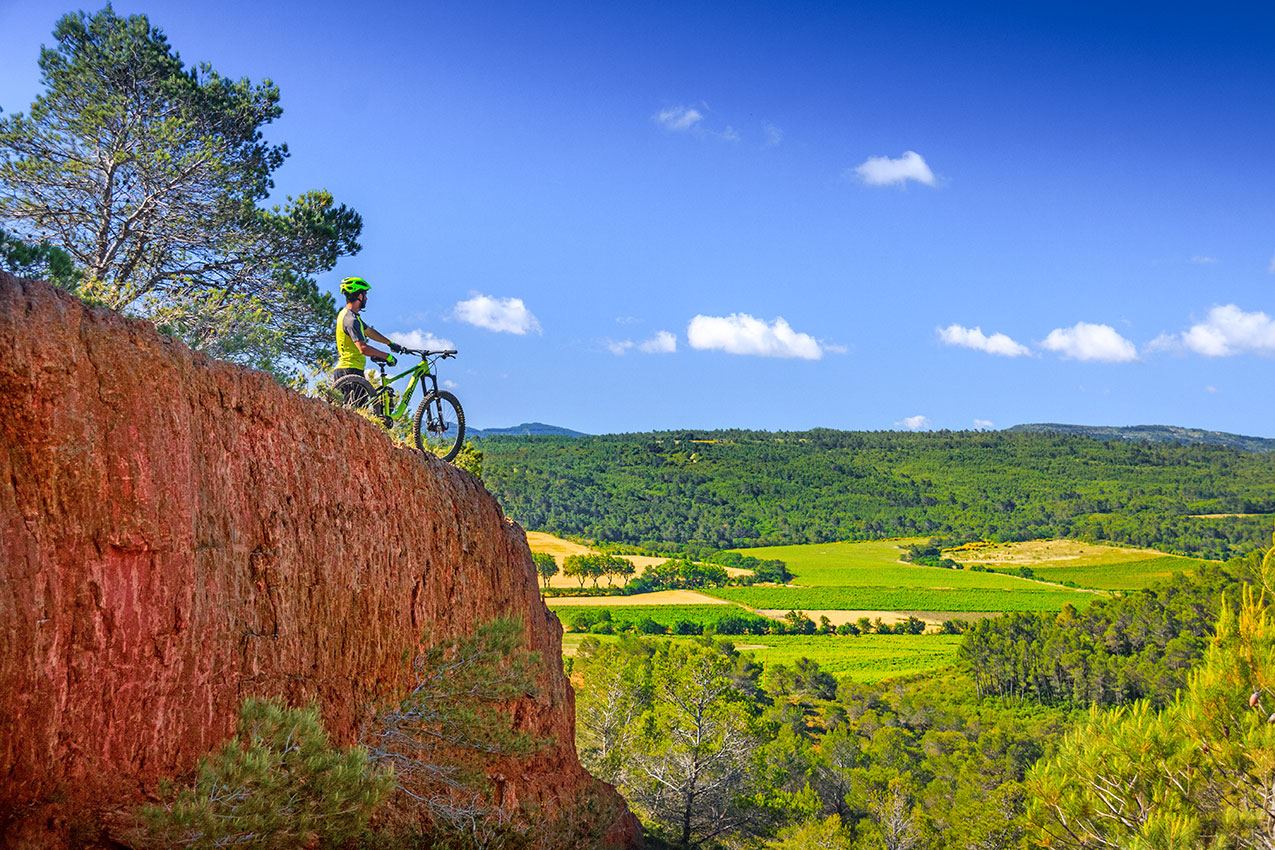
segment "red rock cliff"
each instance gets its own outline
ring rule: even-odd
[[[442,637],[470,633],[477,623],[505,613],[523,617],[529,645],[543,654],[539,694],[514,706],[517,725],[556,743],[502,776],[503,801],[554,805],[594,791],[615,812],[614,840],[632,842],[634,822],[613,790],[585,772],[574,753],[574,695],[560,667],[560,624],[541,602],[525,536],[475,477],[444,463],[395,448],[385,433],[361,418],[281,388],[265,375],[212,360],[156,332],[152,325],[84,304],[53,287],[0,274],[0,846],[64,846],[81,825],[99,823],[152,794],[161,777],[180,774],[231,735],[240,703],[249,695],[282,696],[294,704],[315,698],[336,741],[352,743],[371,700],[400,690],[403,652],[416,644],[426,626]]]

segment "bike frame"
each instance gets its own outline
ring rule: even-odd
[[[382,414],[393,420],[398,420],[406,414],[410,400],[418,384],[423,384],[428,381],[429,387],[422,386],[422,393],[438,395],[437,377],[430,368],[439,357],[423,356],[420,363],[404,372],[394,376],[386,377],[386,364],[382,361],[378,361],[380,373],[380,384],[378,389],[388,388],[392,384],[411,375],[411,379],[398,404],[393,411],[382,410]],[[375,404],[383,407],[385,394],[378,391]]]

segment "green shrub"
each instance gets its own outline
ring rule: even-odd
[[[200,760],[193,783],[185,787],[166,782],[161,792],[166,801],[142,810],[145,823],[166,846],[209,848],[232,846],[250,848],[295,848],[316,840],[333,846],[361,832],[370,814],[393,787],[391,775],[372,767],[367,752],[359,747],[339,748],[332,745],[313,704],[297,710],[271,700],[248,698],[241,707],[236,735],[216,752]]]

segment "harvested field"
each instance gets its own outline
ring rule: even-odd
[[[817,623],[825,615],[831,623],[838,626],[847,623],[856,623],[860,619],[865,617],[874,622],[878,618],[888,625],[904,622],[910,617],[915,617],[926,622],[928,631],[937,630],[945,620],[962,620],[971,621],[1000,615],[994,612],[947,612],[826,609],[828,610],[803,610],[806,615]],[[790,609],[756,609],[755,613],[781,621]]]
[[[526,536],[531,552],[551,554],[561,569],[566,558],[572,555],[600,554],[599,552],[585,545],[566,540],[544,532],[527,531]],[[646,567],[661,564],[670,559],[663,557],[632,555],[620,556],[635,566],[635,577],[639,576]],[[550,579],[549,586],[555,588],[580,588],[579,580],[559,574]],[[610,583],[604,578],[599,580],[596,586],[624,586],[628,581],[618,579]],[[751,570],[724,568],[729,575],[736,576],[753,574]],[[591,580],[585,583],[589,587],[595,586]]]
[[[627,596],[555,597],[545,600],[550,608],[581,606],[625,607],[651,605],[729,605],[733,603],[694,591],[684,590],[670,590]]]
[[[978,563],[990,566],[1035,566],[1051,563],[1059,565],[1090,565],[1140,560],[1165,554],[1155,550],[1125,547],[1097,545],[1074,540],[1052,539],[999,544],[948,550],[943,555],[963,564]]]

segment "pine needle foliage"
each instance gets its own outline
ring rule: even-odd
[[[523,622],[510,618],[497,618],[479,626],[474,634],[429,644],[417,653],[410,664],[411,689],[404,699],[379,708],[360,738],[376,764],[393,771],[397,787],[426,807],[432,819],[464,818],[477,807],[489,787],[485,768],[500,759],[524,756],[541,749],[547,742],[515,728],[509,702],[537,693],[535,678],[540,666],[540,653],[523,648]]]
[[[143,810],[143,820],[164,846],[202,849],[232,847],[265,850],[300,847],[317,841],[324,846],[337,845],[362,831],[371,813],[393,788],[392,774],[373,765],[364,749],[333,747],[315,705],[293,709],[273,700],[250,698],[241,707],[236,736],[214,753],[200,760],[192,784],[180,786],[169,783],[161,790],[166,802]]]
[[[341,255],[356,253],[362,218],[323,190],[308,191],[272,207],[260,206],[273,189],[272,174],[288,157],[287,146],[267,143],[262,130],[282,114],[279,89],[271,82],[224,78],[205,62],[188,67],[146,15],[119,16],[109,4],[97,13],[76,12],[60,18],[54,31],[55,45],[41,49],[39,64],[44,89],[27,110],[0,118],[0,217],[19,239],[59,248],[82,275],[73,288],[83,298],[151,319],[192,346],[218,357],[288,375],[300,365],[330,352],[336,311],[332,296],[319,290],[313,275],[332,269]]]
[[[1260,585],[1244,587],[1238,612],[1224,605],[1214,638],[1201,662],[1174,703],[1158,713],[1145,700],[1111,710],[1093,709],[1086,725],[1068,736],[1055,758],[1036,767],[1028,781],[1033,797],[1028,817],[1042,847],[1148,850],[1275,848],[1275,627],[1268,610],[1275,573],[1275,548],[1263,558]]]

